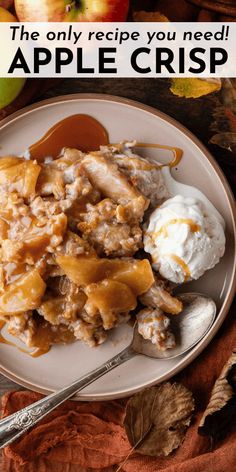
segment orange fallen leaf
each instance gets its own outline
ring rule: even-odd
[[[186,431],[190,423],[194,406],[194,400],[191,392],[181,384],[168,382],[156,387],[149,388],[133,396],[127,403],[126,415],[124,423],[128,438],[135,451],[142,454],[152,456],[168,456],[172,451],[180,446],[184,439]]]

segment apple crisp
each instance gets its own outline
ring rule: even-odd
[[[93,347],[105,341],[109,330],[128,320],[146,307],[139,316],[145,325],[145,315],[155,309],[165,313],[178,314],[182,309],[182,303],[172,296],[169,289],[163,281],[155,277],[148,256],[143,249],[143,225],[148,208],[161,203],[168,195],[158,166],[132,153],[132,145],[127,143],[114,146],[102,146],[100,151],[87,153],[74,149],[64,149],[58,159],[45,158],[43,162],[11,156],[0,158],[0,236],[1,240],[0,257],[0,315],[10,334],[17,337],[29,347],[35,347],[46,351],[52,344],[60,342],[67,343],[78,339]],[[168,347],[171,338],[167,331],[166,318],[163,314],[158,327],[158,342],[162,348]]]

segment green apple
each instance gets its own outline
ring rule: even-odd
[[[13,102],[16,97],[18,96],[22,89],[24,85],[26,79],[24,78],[0,78],[0,109],[4,108],[6,106],[12,102]]]

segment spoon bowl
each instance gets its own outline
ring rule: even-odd
[[[215,302],[210,298],[202,294],[194,293],[187,293],[183,294],[179,294],[178,297],[183,303],[183,310],[180,315],[172,316],[171,319],[171,330],[175,337],[176,343],[175,347],[164,351],[157,349],[156,345],[152,344],[149,340],[145,340],[138,332],[138,323],[135,322],[133,338],[131,345],[132,349],[137,353],[150,357],[160,359],[171,359],[180,356],[193,347],[201,340],[211,327],[215,319],[217,310]]]

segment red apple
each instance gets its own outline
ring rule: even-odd
[[[15,0],[15,7],[18,19],[23,22],[61,22],[65,21],[72,22],[93,22],[124,21],[126,20],[129,6],[129,0],[47,0]]]
[[[17,22],[17,21],[16,17],[12,14],[6,9],[0,6],[0,22]]]
[[[14,0],[0,0],[0,7],[7,9],[9,9],[13,4]]]

